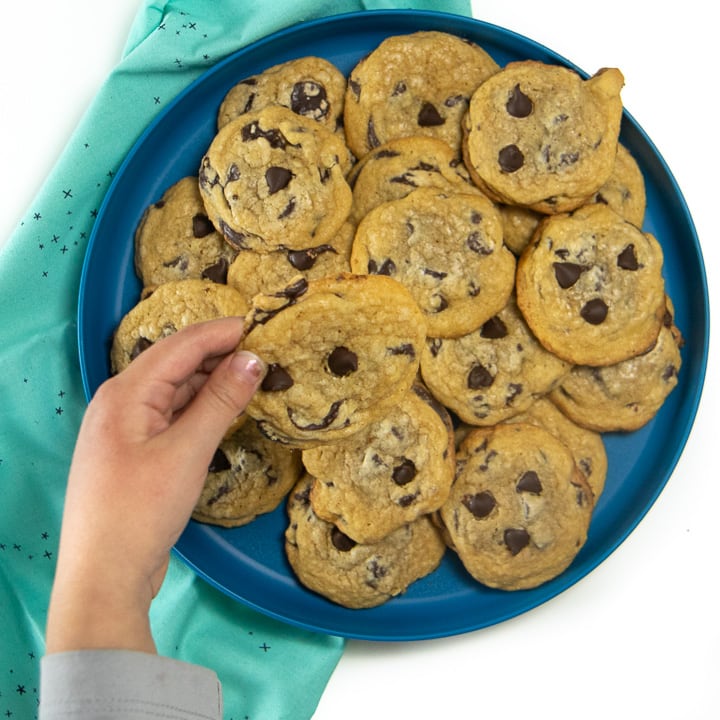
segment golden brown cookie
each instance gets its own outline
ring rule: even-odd
[[[449,498],[441,510],[441,518],[451,545],[470,574],[480,583],[505,590],[517,590],[535,587],[555,577],[567,568],[585,543],[593,508],[592,492],[576,466],[568,448],[548,431],[532,425],[519,423],[476,429],[467,435],[458,452],[458,473]]]
[[[309,281],[302,278],[273,296],[257,296],[247,320],[248,333],[242,347],[259,355],[269,366],[268,373],[247,409],[249,415],[257,419],[263,432],[270,437],[298,447],[310,447],[347,437],[386,413],[410,388],[415,378],[426,331],[424,318],[409,292],[399,283],[387,277],[344,275]]]
[[[588,80],[584,80],[574,71],[560,66],[531,61],[511,62],[479,86],[473,95],[464,122],[464,153],[465,163],[475,183],[497,202],[519,205],[544,213],[565,212],[579,207],[604,184],[612,172],[616,156],[622,109],[620,91],[624,81],[619,69],[604,69]]]
[[[216,451],[208,469],[208,474],[200,497],[191,516],[197,521],[227,527],[246,525],[259,515],[273,511],[283,500],[299,479],[302,471],[302,465],[299,451],[290,449],[267,439],[258,431],[256,423],[251,419],[247,419],[240,429],[224,439]]]
[[[550,217],[545,220],[518,262],[516,285],[518,304],[528,324],[541,343],[552,352],[572,363],[599,366],[613,364],[647,351],[655,342],[665,315],[665,293],[662,273],[663,257],[661,246],[654,237],[626,221],[604,204],[590,204],[572,213]]]
[[[679,330],[674,325],[669,311],[655,343],[649,351],[613,365],[602,367],[576,366],[550,395],[550,399],[562,412],[579,425],[599,432],[614,431],[633,431],[643,426],[653,418],[677,384],[682,361],[680,349],[683,341]]]
[[[189,279],[164,283],[130,309],[122,318],[115,333],[111,350],[111,367],[113,373],[120,372],[140,353],[159,340],[188,325],[227,316],[245,316],[248,306],[240,294],[230,287],[207,280]]]
[[[583,474],[592,491],[596,503],[603,490],[607,474],[608,462],[606,448],[601,434],[577,424],[555,406],[546,396],[537,400],[525,411],[509,419],[508,422],[520,422],[536,425],[549,431],[569,448],[574,458],[579,471]]]
[[[311,503],[317,516],[334,524],[354,541],[365,544],[379,541],[401,526],[438,509],[447,499],[455,473],[453,430],[450,416],[422,386],[416,384],[386,415],[345,440],[302,452],[303,463],[308,472],[316,478],[311,494]]]
[[[439,565],[445,552],[445,544],[437,528],[427,515],[399,528],[377,543],[357,544],[335,526],[318,518],[310,503],[311,476],[305,475],[291,493],[288,502],[289,525],[285,535],[285,548],[290,565],[300,582],[308,588],[336,603],[351,608],[366,608],[378,606],[404,592],[414,582],[435,570]]]
[[[481,194],[448,193],[430,188],[419,188],[401,199],[384,203],[369,212],[357,227],[351,255],[352,272],[388,275],[407,287],[426,317],[429,336],[436,337],[458,337],[474,330],[504,307],[514,287],[516,259],[503,243],[501,218],[493,203]]]
[[[135,268],[144,288],[151,289],[164,282],[188,279],[206,279],[221,283],[226,282],[228,268],[236,253],[216,230],[206,214],[199,190],[197,177],[189,176],[181,179],[167,189],[159,200],[145,210],[135,235]]]
[[[421,373],[424,381],[435,397],[468,424],[485,426],[495,424],[525,410],[539,397],[543,396],[556,386],[573,366],[548,351],[533,336],[518,309],[513,296],[504,308],[475,331],[459,338],[427,338],[421,357]]]
[[[199,186],[208,217],[234,248],[268,251],[280,248],[301,249],[318,246],[330,241],[346,221],[350,211],[352,192],[344,177],[350,162],[348,151],[341,137],[312,120],[298,115],[282,106],[269,106],[261,110],[243,115],[223,127],[214,138],[202,160],[199,175]]]
[[[333,133],[341,126],[346,83],[345,76],[327,59],[311,56],[293,59],[268,68],[262,72],[241,80],[225,96],[218,112],[218,129],[244,114],[259,110],[270,105],[280,105],[288,108],[297,114],[319,122]]]
[[[462,135],[461,122],[470,97],[479,84],[497,71],[499,67],[492,57],[478,45],[450,34],[433,31],[422,31],[389,37],[357,64],[350,74],[345,102],[345,129],[348,145],[358,159],[373,149],[398,137],[426,135],[444,140],[459,158]]]
[[[249,305],[255,295],[268,294],[281,290],[294,278],[300,275],[308,280],[312,280],[350,271],[350,256],[355,228],[347,221],[338,232],[336,236],[323,245],[294,250],[282,248],[269,252],[261,252],[254,250],[240,250],[228,270],[227,283],[241,293]]]
[[[472,183],[464,166],[446,142],[429,136],[415,136],[394,139],[369,152],[351,170],[348,180],[353,190],[353,201],[350,218],[355,223],[359,222],[368,212],[384,202],[401,199],[417,188],[434,188],[449,192],[480,192]]]

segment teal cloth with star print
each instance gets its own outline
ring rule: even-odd
[[[44,626],[55,561],[67,471],[85,403],[77,357],[76,320],[78,288],[86,245],[97,210],[126,153],[152,119],[173,97],[209,67],[237,49],[272,32],[304,20],[365,9],[416,8],[470,15],[470,3],[462,0],[425,1],[289,0],[269,4],[248,0],[145,0],[141,5],[118,66],[103,85],[34,202],[0,255],[0,716],[28,719],[37,716],[39,663],[44,650]],[[201,581],[184,564],[173,558],[165,583],[152,608],[152,626],[161,653],[215,669],[222,681],[227,718],[311,718],[320,696],[343,650],[343,640],[288,626],[250,610]]]

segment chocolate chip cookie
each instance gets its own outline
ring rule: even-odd
[[[542,427],[550,432],[567,446],[572,453],[579,471],[583,474],[592,491],[596,503],[603,490],[607,474],[608,462],[604,441],[600,433],[577,424],[559,409],[548,397],[538,399],[525,411],[511,418],[506,422],[517,422],[528,423]]]
[[[611,365],[647,351],[655,342],[665,315],[665,293],[662,272],[663,256],[661,247],[654,237],[626,221],[604,204],[590,204],[572,213],[547,218],[538,230],[533,242],[523,253],[518,263],[516,286],[518,304],[528,324],[541,343],[552,352],[572,363],[597,366]]]
[[[386,415],[347,439],[302,453],[303,464],[308,472],[316,478],[311,494],[311,503],[317,516],[332,523],[356,542],[365,544],[377,542],[401,526],[438,509],[447,499],[455,473],[453,430],[449,414],[421,385],[415,385]]]
[[[449,146],[444,141],[427,136],[417,136],[392,140],[369,152],[353,168],[348,176],[353,192],[353,201],[350,218],[357,223],[371,210],[384,202],[400,199],[417,188],[428,187],[450,192],[479,192],[471,182],[466,169]]]
[[[351,255],[352,272],[388,275],[407,287],[426,317],[429,336],[436,337],[458,337],[474,330],[504,307],[514,287],[516,259],[503,243],[501,218],[493,203],[481,194],[447,193],[429,188],[419,188],[401,199],[384,203],[369,212],[357,227]]]
[[[630,152],[623,144],[619,143],[615,162],[612,173],[608,179],[592,197],[590,201],[606,204],[626,220],[642,228],[646,207],[646,193],[644,176],[637,162]]]
[[[324,58],[307,56],[287,61],[269,68],[260,73],[241,80],[225,96],[218,112],[218,129],[242,115],[259,110],[270,105],[280,105],[290,109],[297,114],[318,122],[334,133],[342,124],[342,115],[346,85],[345,78],[338,68]]]
[[[656,342],[650,350],[642,354],[610,366],[602,367],[577,366],[550,395],[550,399],[570,418],[580,425],[600,432],[613,431],[633,431],[648,423],[655,415],[677,384],[682,361],[680,348],[683,342],[680,332],[673,323],[671,312],[668,311]]]
[[[532,334],[518,309],[513,295],[502,310],[483,324],[479,329],[462,337],[451,339],[428,338],[421,354],[421,372],[423,380],[435,397],[464,421],[472,425],[492,425],[525,410],[538,398],[543,396],[553,389],[573,366],[546,350]]]
[[[248,414],[256,419],[267,436],[298,447],[309,447],[345,438],[380,417],[393,407],[411,386],[417,373],[421,348],[426,334],[424,317],[407,289],[389,277],[342,275],[310,281],[301,278],[274,295],[256,297],[247,319],[248,332],[242,346],[263,358],[269,367],[266,377],[247,409]]]
[[[472,577],[484,585],[505,590],[528,589],[549,581],[567,568],[585,543],[593,509],[592,492],[576,466],[568,448],[548,431],[531,424],[499,424],[492,428],[477,428],[467,435],[458,452],[458,472],[449,498],[440,512],[449,542]]]
[[[227,283],[241,293],[248,303],[258,294],[267,294],[281,290],[295,277],[299,275],[311,280],[350,271],[350,256],[355,227],[347,221],[332,239],[323,245],[294,250],[283,248],[269,252],[260,252],[253,250],[240,250],[229,269],[227,276]]]
[[[300,582],[308,588],[334,602],[349,608],[368,608],[380,605],[402,593],[414,582],[435,570],[439,565],[445,552],[445,544],[437,528],[427,515],[399,528],[377,543],[361,544],[355,542],[332,524],[322,520],[314,513],[310,501],[311,476],[305,474],[288,498],[289,525],[285,534],[285,548],[290,565]]]
[[[359,160],[369,151],[395,138],[422,135],[427,135],[444,140],[459,157],[462,136],[461,123],[471,95],[480,84],[500,68],[494,59],[478,45],[450,34],[433,31],[422,31],[411,34],[389,37],[357,64],[350,74],[345,101],[344,119],[347,144]]]
[[[240,294],[232,288],[207,280],[189,279],[162,283],[148,296],[141,300],[124,315],[115,331],[111,351],[111,369],[113,373],[120,372],[140,353],[159,340],[188,325],[227,316],[245,316],[248,306]]]
[[[525,206],[543,213],[565,212],[583,205],[605,182],[612,172],[616,156],[622,111],[620,92],[624,79],[619,70],[612,68],[602,70],[586,81],[574,71],[560,66],[531,61],[511,62],[479,86],[473,95],[464,122],[464,153],[465,163],[475,183],[497,202]]]
[[[226,527],[234,527],[247,524],[259,515],[270,512],[280,504],[301,477],[302,465],[299,451],[286,448],[265,438],[258,430],[255,422],[248,418],[239,430],[224,439],[216,451],[208,469],[208,474],[200,497],[191,516],[198,521]]]
[[[187,279],[206,279],[221,283],[225,283],[229,266],[236,253],[218,232],[208,218],[199,191],[197,177],[187,176],[178,181],[165,191],[160,199],[146,209],[135,233],[135,270],[144,287],[150,289],[165,282]]]
[[[350,162],[349,153],[341,137],[314,121],[280,106],[269,106],[259,111],[245,114],[221,128],[202,159],[199,175],[199,186],[209,219],[234,248],[267,251],[280,248],[301,249],[323,245],[334,237],[348,217],[353,194],[345,178]]]

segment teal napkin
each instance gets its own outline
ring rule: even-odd
[[[0,693],[0,717],[29,719],[37,716],[40,659],[44,651],[46,609],[54,571],[67,470],[85,404],[77,358],[76,319],[78,285],[87,241],[99,206],[123,158],[142,131],[173,97],[210,66],[249,42],[300,21],[343,12],[388,8],[436,9],[469,16],[471,3],[462,0],[420,1],[294,0],[282,3],[261,3],[250,0],[168,0],[162,2],[143,0],[118,65],[101,88],[36,199],[0,253]],[[165,584],[152,608],[152,622],[160,653],[215,668],[223,684],[227,719],[309,718],[344,648],[342,639],[300,630],[253,612],[198,579],[185,565],[173,558]]]

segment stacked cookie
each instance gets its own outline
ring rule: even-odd
[[[113,346],[113,370],[118,371],[145,347],[185,324],[225,314],[246,315],[244,345],[269,365],[266,378],[244,415],[229,431],[212,463],[194,519],[229,527],[243,524],[287,501],[286,554],[301,584],[345,607],[366,608],[385,602],[437,568],[447,548],[454,550],[471,576],[484,585],[510,590],[535,587],[565,570],[583,546],[608,467],[602,432],[635,429],[650,421],[678,381],[681,339],[663,283],[661,246],[641,228],[645,209],[644,177],[630,152],[619,143],[622,74],[607,68],[586,81],[567,68],[528,61],[500,66],[478,45],[443,32],[422,32],[388,38],[358,63],[347,79],[325,59],[300,57],[243,80],[229,91],[218,111],[218,131],[193,178],[183,178],[147,211],[137,231],[135,261],[144,295],[120,323]]]

